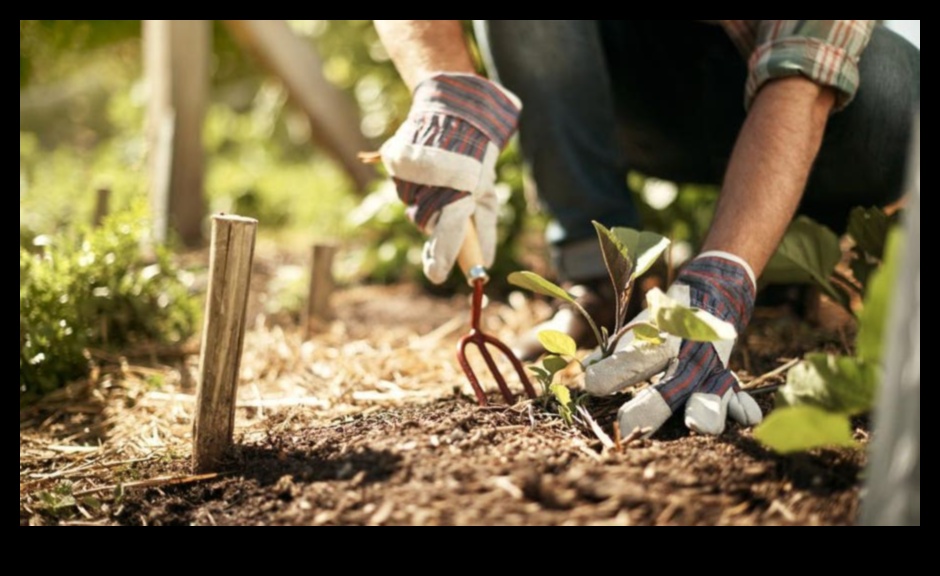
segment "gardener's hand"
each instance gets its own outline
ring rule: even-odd
[[[655,385],[644,389],[620,408],[618,415],[620,430],[626,435],[638,427],[649,429],[647,435],[652,434],[676,411],[685,407],[685,425],[696,432],[716,435],[722,433],[728,416],[745,425],[754,425],[762,420],[761,410],[751,396],[740,390],[736,376],[726,366],[735,340],[706,343],[680,340],[676,337],[668,337],[665,343],[657,345],[634,339],[631,331],[622,339],[613,355],[586,368],[585,385],[588,392],[597,395],[607,395],[643,381],[665,369],[666,375]],[[753,274],[746,262],[728,253],[710,252],[701,255],[685,266],[667,294],[681,304],[703,309],[721,319],[731,323],[740,335],[746,325],[753,309],[755,286]]]
[[[453,266],[465,235],[469,218],[473,217],[479,236],[484,263],[490,267],[495,256],[498,203],[494,191],[496,162],[500,152],[516,128],[521,105],[517,97],[497,84],[476,75],[439,73],[416,85],[409,117],[380,149],[382,159],[397,188],[399,196],[408,207],[408,215],[418,227],[430,235],[424,247],[423,260],[425,275],[434,283],[444,282]]]

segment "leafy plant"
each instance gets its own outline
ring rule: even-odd
[[[616,296],[615,324],[612,334],[597,324],[572,295],[560,287],[533,272],[526,271],[510,273],[508,280],[513,285],[567,302],[583,315],[593,331],[603,358],[612,354],[619,340],[632,329],[636,338],[655,344],[662,344],[666,333],[685,339],[699,341],[711,341],[734,338],[734,327],[702,310],[681,305],[656,288],[647,292],[647,302],[650,312],[646,320],[627,324],[626,316],[636,278],[648,270],[669,246],[669,240],[655,233],[617,227],[609,229],[597,222],[593,222],[597,232],[603,256]]]
[[[700,309],[683,306],[655,288],[647,293],[648,315],[645,320],[626,324],[626,316],[636,278],[646,272],[669,246],[669,240],[655,233],[617,227],[609,229],[594,221],[606,267],[617,296],[615,303],[615,323],[613,333],[609,334],[606,327],[600,327],[570,293],[537,274],[528,271],[514,272],[508,276],[509,283],[528,290],[568,302],[583,315],[591,327],[600,348],[599,360],[612,354],[619,340],[632,329],[636,338],[645,341],[651,346],[664,345],[666,334],[697,341],[710,341],[733,338],[737,335],[733,326]],[[554,405],[565,422],[572,424],[580,398],[572,398],[570,390],[564,383],[554,381],[556,376],[573,362],[582,363],[577,357],[577,345],[569,335],[553,330],[543,330],[537,336],[548,353],[539,364],[528,367],[543,388],[543,398]]]
[[[190,281],[162,247],[145,251],[150,229],[147,219],[141,218],[142,210],[112,214],[99,229],[86,229],[74,235],[40,236],[35,241],[41,245],[38,252],[20,247],[20,401],[29,400],[86,374],[88,370],[87,350],[91,348],[112,349],[128,345],[153,342],[169,344],[181,342],[194,333],[199,309],[189,290]]]
[[[786,385],[778,393],[778,402],[784,406],[774,410],[754,432],[754,436],[764,444],[782,453],[809,450],[817,447],[854,445],[851,435],[850,417],[869,412],[873,405],[882,370],[883,338],[887,307],[901,254],[901,236],[899,231],[892,231],[883,253],[887,255],[883,265],[871,276],[860,318],[855,357],[818,353],[810,354],[788,373]]]
[[[857,206],[850,214],[847,233],[854,242],[851,266],[853,278],[847,278],[836,270],[843,254],[838,236],[830,229],[803,215],[793,220],[779,247],[760,278],[761,285],[788,283],[809,283],[817,285],[827,296],[853,314],[850,304],[850,292],[861,293],[867,285],[872,273],[882,262],[888,230],[893,220],[879,207],[864,208]]]
[[[70,517],[78,503],[76,499],[73,495],[73,488],[71,482],[61,482],[54,486],[52,490],[38,493],[38,507],[54,517]]]
[[[814,283],[836,302],[848,308],[848,299],[846,294],[835,287],[831,279],[842,256],[842,252],[837,235],[826,227],[805,216],[799,216],[792,222],[761,278],[762,284],[775,283]]]

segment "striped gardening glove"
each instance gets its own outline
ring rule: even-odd
[[[444,283],[455,262],[466,232],[467,224],[472,216],[478,231],[483,258],[487,266],[491,266],[495,256],[498,203],[494,190],[496,162],[500,152],[516,129],[521,103],[515,95],[495,83],[476,75],[440,73],[421,82],[415,89],[409,117],[380,149],[382,159],[395,184],[400,198],[408,207],[408,215],[417,226],[429,235],[423,250],[424,273],[434,283]]]
[[[716,435],[723,433],[728,416],[745,425],[754,425],[762,420],[761,410],[751,396],[741,390],[736,375],[726,367],[735,340],[726,340],[707,343],[682,340],[674,336],[667,337],[666,342],[658,345],[634,339],[629,332],[618,344],[614,354],[587,367],[585,377],[585,386],[588,392],[597,395],[608,395],[643,381],[665,369],[664,377],[655,385],[645,388],[618,410],[620,430],[626,435],[636,428],[649,428],[647,436],[655,432],[677,410],[684,408],[685,423],[688,428],[701,433]],[[681,304],[705,310],[720,319],[731,323],[739,334],[743,331],[752,313],[755,294],[754,275],[747,263],[732,254],[718,251],[703,253],[684,267],[667,294]],[[636,320],[643,320],[645,310]]]

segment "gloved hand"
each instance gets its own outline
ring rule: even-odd
[[[464,238],[469,218],[473,217],[478,231],[484,264],[490,267],[495,256],[498,203],[494,190],[496,161],[501,150],[516,129],[521,103],[515,95],[487,79],[469,74],[440,73],[421,82],[415,89],[408,118],[380,149],[382,159],[413,222],[429,235],[423,251],[424,274],[434,283],[444,282],[453,266]]]
[[[734,342],[727,340],[710,343],[685,341],[671,335],[664,343],[657,345],[634,339],[631,331],[619,342],[614,354],[587,367],[585,377],[585,389],[594,396],[611,394],[666,370],[664,377],[655,385],[642,390],[618,411],[620,430],[626,435],[637,427],[650,429],[647,436],[656,431],[675,411],[685,407],[685,425],[696,432],[717,435],[724,431],[727,416],[747,426],[759,423],[762,418],[760,408],[748,393],[741,391],[736,375],[726,367]],[[740,335],[752,314],[755,293],[754,275],[747,263],[734,255],[722,252],[708,252],[699,256],[683,268],[667,294],[684,305],[700,308],[733,325]],[[644,320],[645,311],[635,320]]]

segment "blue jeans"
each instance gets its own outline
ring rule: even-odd
[[[587,280],[605,275],[591,219],[609,226],[640,226],[639,217],[625,180],[628,170],[678,182],[720,184],[745,114],[743,103],[747,66],[722,28],[695,21],[475,20],[476,37],[491,75],[523,99],[519,136],[524,159],[534,179],[539,198],[554,218],[547,232],[560,276],[571,281]],[[885,204],[900,195],[914,109],[919,105],[920,51],[889,30],[878,27],[860,61],[861,88],[847,109],[831,117],[799,211],[837,230],[842,230],[851,207]]]

